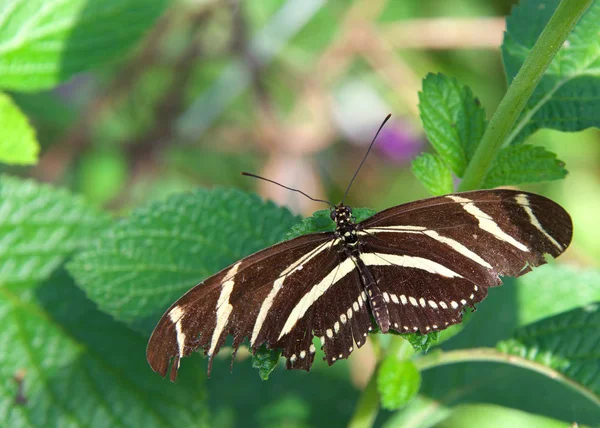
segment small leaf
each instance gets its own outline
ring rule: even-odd
[[[431,195],[438,196],[448,194],[453,192],[453,180],[451,171],[444,162],[438,155],[427,153],[423,153],[412,161],[412,169],[414,174],[423,184]]]
[[[281,354],[281,349],[275,349],[271,350],[267,349],[265,345],[262,345],[252,357],[252,368],[258,369],[260,378],[264,381],[268,380],[270,373],[276,368],[280,358]]]
[[[571,132],[600,126],[600,75],[597,71],[600,67],[600,39],[597,32],[600,19],[600,2],[594,0],[581,18],[548,68],[516,124],[512,134],[509,138],[510,143],[521,142],[539,128],[549,128]],[[502,55],[509,84],[513,79],[561,0],[522,0],[507,19],[507,28],[502,48]]]
[[[6,94],[0,93],[0,161],[7,164],[30,165],[37,163],[40,148],[36,138],[34,129],[31,127],[26,117],[14,103]]]
[[[595,303],[600,301],[600,270],[585,270],[558,264],[549,264],[538,268],[527,274],[516,279],[517,284],[515,288],[517,307],[518,325],[522,326],[580,307]]]
[[[77,0],[16,0],[0,2],[0,15],[3,23],[0,27],[0,87],[24,91],[36,91],[54,86],[78,72],[89,69],[110,59],[121,57],[150,27],[160,15],[168,3],[164,0],[149,1],[143,0],[107,0],[99,1]]]
[[[558,160],[555,154],[540,146],[526,145],[509,146],[500,150],[496,158],[492,167],[486,176],[482,188],[491,188],[501,186],[515,185],[525,183],[533,183],[561,179],[566,176],[567,172],[562,161]]]
[[[3,426],[19,427],[26,426],[58,426],[81,427],[110,426],[162,427],[208,426],[204,388],[205,376],[201,370],[190,370],[174,384],[164,380],[148,367],[145,357],[146,339],[99,311],[74,284],[64,271],[60,271],[39,287],[25,290],[20,286],[7,286],[0,288],[0,343],[0,376],[3,386],[0,390],[0,416]]]
[[[102,310],[127,323],[141,322],[143,331],[149,330],[166,307],[199,282],[223,268],[252,253],[267,247],[281,240],[285,234],[299,219],[285,209],[263,201],[259,197],[236,190],[214,189],[176,195],[168,199],[134,211],[128,218],[116,224],[98,239],[88,244],[68,265],[68,269],[88,295]]]
[[[480,103],[474,96],[470,88],[459,84],[457,79],[447,77],[441,74],[430,74],[423,80],[423,90],[419,94],[419,106],[422,123],[429,141],[444,161],[458,177],[462,176],[482,136],[487,124],[485,116],[485,112]]]
[[[284,240],[288,240],[305,234],[334,231],[336,226],[334,221],[330,218],[330,210],[320,210],[313,213],[311,217],[306,218],[294,225],[286,235]],[[352,214],[358,223],[374,215],[377,211],[369,208],[353,208]]]
[[[2,283],[37,281],[47,279],[54,270],[75,250],[81,247],[108,224],[107,216],[90,207],[80,198],[68,192],[45,185],[4,175],[0,177],[0,279]]]
[[[377,376],[377,385],[381,400],[382,407],[389,410],[395,410],[407,404],[417,393],[419,389],[421,381],[421,377],[420,373],[411,360],[400,360],[393,355],[386,358],[379,370]]]
[[[440,332],[433,332],[428,334],[413,333],[403,334],[402,336],[410,343],[413,348],[415,352],[421,352],[425,353],[433,346],[437,345],[440,338]]]
[[[562,373],[589,390],[600,398],[600,370],[598,370],[598,361],[600,357],[600,312],[597,304],[561,314],[518,329],[512,339],[500,342],[496,345],[499,350],[506,353],[520,356],[547,366]]]

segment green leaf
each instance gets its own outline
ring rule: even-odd
[[[71,427],[114,426],[175,427],[207,425],[207,411],[204,402],[204,372],[190,369],[174,384],[163,379],[149,368],[145,359],[146,339],[98,311],[63,271],[35,289],[12,286],[0,288],[0,341],[5,345],[0,348],[0,418],[5,426],[67,426]]]
[[[433,332],[428,334],[412,333],[404,334],[402,335],[411,345],[415,352],[422,352],[426,353],[431,347],[436,345],[440,338],[440,332]]]
[[[441,158],[437,155],[427,153],[423,153],[412,161],[412,170],[415,175],[423,184],[431,195],[438,196],[448,194],[453,192],[453,180],[451,171]]]
[[[276,367],[280,358],[281,354],[281,350],[277,349],[270,350],[266,348],[263,344],[252,357],[252,368],[258,369],[260,378],[264,381],[268,380],[270,374]]]
[[[600,127],[600,47],[600,38],[597,33],[600,20],[600,1],[594,1],[575,27],[564,45],[553,60],[532,96],[508,139],[508,143],[519,143],[539,128],[550,128],[565,131],[578,131],[590,127]],[[507,29],[502,47],[504,66],[510,83],[514,78],[558,4],[560,0],[522,0],[507,19]]]
[[[24,91],[35,91],[53,86],[68,79],[74,74],[91,68],[114,58],[120,58],[150,27],[160,15],[167,4],[167,0],[109,0],[99,1],[77,0],[16,0],[0,2],[0,87]]]
[[[558,264],[550,264],[538,268],[528,274],[516,279],[517,284],[515,288],[517,307],[517,322],[520,327],[570,310],[600,301],[600,270],[585,270]]]
[[[437,427],[440,422],[450,415],[451,409],[441,402],[422,395],[418,395],[405,407],[398,411],[393,415],[384,423],[383,428],[390,428],[407,427],[418,428],[424,428]]]
[[[441,74],[430,74],[423,80],[423,90],[419,94],[419,106],[422,123],[429,141],[444,161],[458,177],[462,176],[482,136],[486,126],[485,110],[481,106],[479,100],[474,97],[470,88],[460,84],[457,79],[447,77]]]
[[[330,210],[321,210],[314,212],[312,216],[304,219],[300,222],[294,225],[286,235],[284,240],[288,240],[306,234],[323,232],[334,231],[336,226],[334,221],[330,218]],[[375,210],[368,208],[353,208],[352,213],[357,222],[363,221],[376,213]]]
[[[291,214],[288,210],[263,201],[259,197],[236,190],[214,189],[178,194],[168,199],[134,211],[128,218],[116,224],[102,236],[88,245],[68,265],[68,269],[88,295],[102,310],[127,323],[142,322],[144,330],[154,324],[156,318],[167,306],[200,281],[241,258],[278,242],[299,219]]]
[[[399,360],[394,354],[385,359],[380,368],[377,374],[377,385],[381,400],[382,407],[389,410],[395,410],[407,404],[417,393],[420,387],[421,377],[419,372],[411,360]]]
[[[36,138],[34,129],[31,127],[26,117],[15,104],[6,94],[0,93],[0,162],[9,164],[30,165],[37,163],[40,148]]]
[[[558,160],[555,154],[540,146],[526,145],[510,146],[501,149],[498,154],[491,169],[487,172],[482,188],[491,188],[502,186],[515,185],[525,183],[532,183],[562,179],[568,174],[564,166],[564,162]]]
[[[590,391],[600,400],[600,372],[598,364],[600,357],[600,312],[597,304],[561,314],[518,329],[512,339],[499,342],[497,347],[500,351],[532,360],[558,371]]]
[[[107,217],[88,205],[81,199],[64,190],[59,190],[47,185],[42,185],[30,180],[24,180],[4,175],[0,177],[0,283],[23,282],[44,280],[75,250],[83,246],[93,236],[106,226],[108,222]]]
[[[561,421],[543,416],[492,404],[464,404],[452,408],[449,416],[436,426],[442,428],[460,428],[464,427],[467,420],[469,426],[475,426],[479,428],[503,428],[508,427],[531,428],[564,428],[572,426],[569,422]],[[582,424],[577,426],[583,428]]]

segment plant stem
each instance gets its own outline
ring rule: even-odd
[[[471,161],[467,167],[462,181],[458,190],[472,190],[480,187],[493,161],[503,144],[552,60],[581,16],[593,0],[562,0],[525,60],[522,66],[509,87],[498,108],[492,117]]]
[[[561,373],[549,367],[522,357],[508,354],[499,351],[493,348],[475,348],[471,349],[465,349],[446,352],[434,352],[420,358],[414,360],[416,367],[421,371],[445,365],[478,361],[483,362],[496,362],[508,364],[534,371],[559,382],[573,389],[581,394],[597,405],[600,405],[600,397],[582,385],[565,376]]]
[[[348,425],[349,428],[371,428],[377,416],[379,408],[379,395],[377,389],[377,378],[378,366],[374,372],[362,393],[359,400],[354,414]]]

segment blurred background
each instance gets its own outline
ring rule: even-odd
[[[387,113],[393,113],[350,193],[348,204],[380,209],[428,196],[425,189],[410,172],[410,161],[420,152],[430,150],[419,121],[418,96],[422,79],[429,72],[442,72],[471,87],[490,117],[507,88],[500,53],[505,17],[516,2],[511,0],[333,0],[282,0],[243,1],[176,0],[135,49],[114,63],[77,76],[51,92],[11,95],[35,126],[42,147],[41,162],[33,168],[1,167],[6,171],[69,188],[94,203],[120,216],[141,205],[170,194],[199,187],[231,186],[254,191],[305,216],[323,207],[299,195],[240,175],[240,171],[254,172],[318,197],[338,202],[379,125]],[[235,377],[225,377],[227,385],[209,384],[209,398],[221,423],[237,420],[233,409],[239,406],[255,407],[251,421],[266,426],[293,420],[292,426],[310,425],[320,413],[337,422],[349,420],[373,359],[367,350],[350,361],[322,371],[322,377],[278,373],[276,379],[263,384],[248,365],[240,364]],[[543,130],[532,139],[559,155],[570,172],[566,180],[525,187],[559,201],[574,216],[575,240],[563,259],[580,266],[600,266],[600,230],[595,221],[600,208],[600,134],[597,129],[571,134]],[[247,398],[252,386],[259,396]]]

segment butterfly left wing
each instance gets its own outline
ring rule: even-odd
[[[463,310],[486,298],[488,287],[500,285],[499,275],[519,276],[546,262],[545,253],[556,257],[566,249],[570,242],[572,234],[571,219],[564,209],[549,199],[525,192],[498,189],[494,190],[469,192],[426,199],[385,210],[360,223],[361,259],[372,274],[388,308],[389,320],[377,320],[380,325],[389,326],[400,332],[417,331],[424,333],[443,329],[461,321]]]

